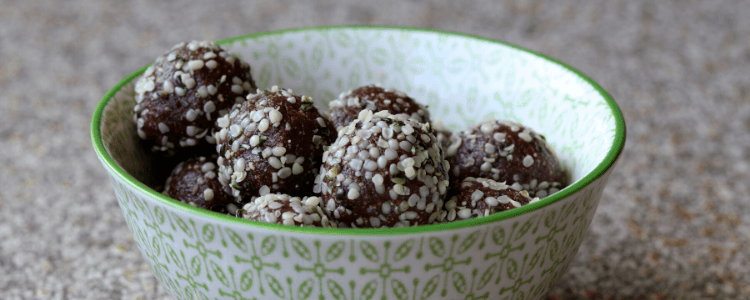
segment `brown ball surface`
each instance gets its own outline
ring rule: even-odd
[[[432,129],[435,136],[437,140],[441,147],[445,150],[450,146],[451,141],[451,137],[454,133],[443,126],[442,120],[436,118],[431,124]]]
[[[271,193],[255,198],[253,202],[245,204],[240,212],[242,218],[252,220],[269,223],[274,223],[292,226],[323,227],[336,227],[335,223],[330,221],[327,216],[322,213],[321,209],[318,205],[320,201],[320,197],[293,197],[286,194],[279,194]]]
[[[443,222],[448,222],[479,217],[484,217],[494,213],[508,210],[538,201],[539,198],[530,198],[526,191],[518,191],[503,183],[497,182],[491,179],[467,177],[454,191],[458,193],[445,202],[445,208],[443,214],[440,218]]]
[[[297,196],[312,195],[315,178],[320,167],[321,158],[325,147],[335,140],[336,132],[327,116],[319,113],[309,97],[293,95],[291,90],[280,89],[275,86],[270,90],[262,91],[258,90],[256,94],[250,94],[244,103],[235,105],[230,113],[216,121],[220,129],[215,135],[217,142],[219,177],[221,182],[231,187],[233,194],[244,199],[269,193],[281,193]]]
[[[329,103],[330,109],[330,114],[334,124],[337,129],[347,125],[352,121],[358,118],[359,113],[364,110],[370,110],[374,112],[386,110],[392,114],[406,114],[416,121],[422,123],[430,123],[429,113],[426,108],[404,93],[393,89],[384,89],[378,85],[367,85],[341,94],[338,99],[333,100]]]
[[[467,131],[454,133],[451,137],[451,143],[446,152],[451,168],[451,186],[455,187],[466,178],[470,177],[479,178],[489,178],[509,185],[515,189],[528,191],[530,196],[542,198],[559,190],[567,184],[566,177],[553,150],[547,143],[543,136],[520,124],[510,121],[487,120]]]
[[[231,53],[211,42],[201,41],[194,41],[187,43],[180,43],[164,54],[158,57],[152,66],[148,67],[136,83],[135,90],[137,103],[134,108],[134,117],[140,139],[151,141],[151,150],[172,155],[180,149],[213,142],[210,133],[214,126],[213,122],[227,111],[234,103],[243,101],[248,92],[254,91],[256,87],[250,72],[250,66]]]
[[[405,114],[393,115],[384,110],[375,114],[368,110],[361,112],[357,120],[339,129],[339,137],[324,154],[319,180],[320,185],[315,187],[321,194],[323,211],[341,227],[373,228],[410,226],[433,223],[441,213],[448,183],[448,162],[444,160],[442,151],[435,138],[430,132],[429,125],[408,119]]]
[[[191,158],[179,163],[173,170],[166,181],[163,194],[177,200],[191,205],[197,207],[217,212],[233,214],[239,205],[231,195],[229,190],[222,185],[219,181],[216,173],[217,169],[214,163],[217,157],[215,156],[206,158],[208,157],[203,156]]]

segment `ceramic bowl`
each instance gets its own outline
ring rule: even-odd
[[[462,130],[488,117],[518,121],[543,134],[556,151],[573,184],[533,204],[482,218],[435,225],[388,229],[334,229],[289,227],[245,220],[202,210],[167,198],[146,184],[154,170],[148,153],[140,146],[132,116],[135,80],[145,67],[125,78],[106,94],[94,113],[91,130],[94,148],[110,177],[121,209],[145,260],[166,289],[178,299],[541,299],[563,274],[574,257],[591,222],[609,176],[624,144],[625,128],[621,112],[611,97],[597,84],[578,71],[548,57],[505,43],[469,35],[421,29],[381,27],[335,27],[327,28],[307,28],[252,34],[219,42],[251,64],[256,83],[262,88],[278,85],[314,98],[321,108],[343,91],[374,82],[401,90],[428,106],[433,119],[441,119],[449,130]]]

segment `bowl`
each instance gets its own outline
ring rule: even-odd
[[[104,96],[93,115],[91,131],[94,149],[109,175],[122,212],[143,255],[161,284],[177,299],[542,299],[571,263],[592,220],[607,180],[624,146],[625,128],[623,117],[615,102],[601,87],[580,72],[553,59],[510,44],[469,35],[413,28],[347,26],[343,27],[304,28],[252,34],[218,42],[251,64],[254,78],[261,89],[276,85],[313,97],[321,108],[343,91],[374,82],[401,90],[428,106],[433,119],[440,119],[449,130],[462,130],[487,118],[507,119],[520,122],[543,134],[557,153],[572,183],[566,188],[535,203],[485,217],[449,223],[393,229],[304,228],[254,222],[199,209],[170,199],[149,187],[155,160],[140,146],[132,116],[135,80],[146,66],[123,79]]]

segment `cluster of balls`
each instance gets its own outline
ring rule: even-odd
[[[296,226],[368,228],[416,226],[480,217],[526,205],[557,191],[566,185],[566,178],[554,153],[543,137],[527,127],[510,121],[487,120],[465,131],[453,132],[434,127],[426,108],[402,92],[375,85],[364,86],[344,93],[330,103],[330,115],[318,110],[310,97],[294,94],[292,90],[274,86],[268,90],[257,89],[252,78],[249,65],[234,54],[210,42],[180,43],[157,59],[137,81],[134,117],[138,135],[152,152],[179,161],[166,180],[163,194],[193,206],[256,221]]]

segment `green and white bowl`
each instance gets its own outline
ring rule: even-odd
[[[128,76],[104,96],[93,116],[91,132],[94,148],[111,178],[119,204],[136,241],[159,281],[178,299],[540,299],[561,276],[573,258],[592,219],[609,176],[624,145],[625,127],[622,115],[612,98],[597,84],[579,72],[552,59],[509,44],[473,36],[421,29],[378,27],[333,27],[298,29],[255,34],[221,41],[223,46],[239,54],[252,65],[254,79],[261,88],[278,85],[312,97],[323,107],[340,92],[373,82],[398,89],[427,105],[434,120],[440,118],[449,130],[462,130],[488,117],[518,121],[547,136],[572,180],[572,185],[534,204],[482,218],[436,225],[388,229],[334,229],[289,227],[245,220],[206,211],[167,198],[144,184],[153,170],[139,142],[132,119],[135,80],[145,67]]]

